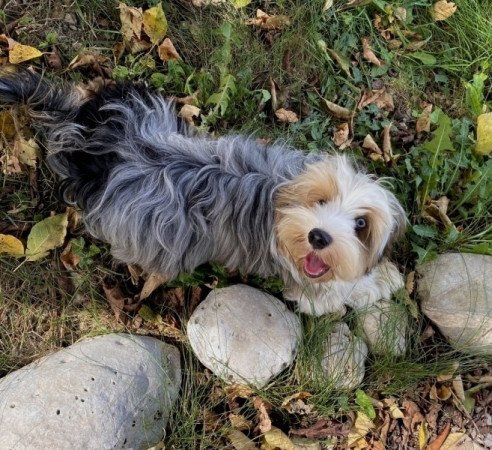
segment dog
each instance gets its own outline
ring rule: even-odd
[[[61,179],[60,189],[65,201],[84,210],[84,222],[91,235],[111,245],[112,256],[123,262],[138,265],[148,273],[158,273],[168,280],[208,262],[217,262],[229,269],[264,277],[277,276],[285,282],[285,299],[297,301],[302,312],[317,315],[336,312],[342,314],[347,306],[367,305],[387,296],[402,285],[402,278],[395,266],[384,258],[386,250],[404,231],[406,220],[403,208],[384,182],[361,171],[345,155],[307,154],[280,142],[265,146],[251,137],[232,135],[216,139],[197,135],[175,114],[172,102],[137,85],[117,84],[96,91],[49,83],[40,75],[25,69],[0,73],[0,102],[4,105],[25,105],[36,129],[43,137],[49,166]]]

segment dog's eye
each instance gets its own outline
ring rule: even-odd
[[[316,202],[318,205],[324,205],[328,202],[324,199],[321,199]]]
[[[357,217],[355,220],[355,227],[356,231],[362,230],[362,229],[366,228],[367,224],[366,219],[363,217]]]

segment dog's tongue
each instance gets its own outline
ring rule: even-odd
[[[313,251],[305,257],[304,262],[304,271],[308,277],[316,278],[325,274],[330,268],[330,267],[323,262]]]

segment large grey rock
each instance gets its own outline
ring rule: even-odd
[[[362,338],[352,334],[347,324],[342,322],[336,324],[334,328],[327,337],[324,354],[321,363],[322,368],[329,384],[336,389],[352,389],[358,386],[363,380],[365,372],[365,361],[368,353],[368,349]]]
[[[450,253],[441,255],[435,260],[420,266],[417,270],[421,277],[418,283],[418,292],[424,314],[432,320],[453,346],[462,351],[477,353],[492,354],[492,256],[469,254]]]
[[[155,444],[162,438],[171,408],[178,395],[181,380],[179,352],[176,348],[153,338],[120,334],[111,334],[85,340],[52,354],[8,375],[0,380],[0,449],[35,449],[145,449]]]
[[[199,360],[215,374],[227,382],[242,383],[262,387],[293,362],[297,352],[299,338],[301,334],[301,327],[299,318],[286,308],[285,304],[274,297],[261,291],[245,285],[236,285],[213,290],[192,314],[188,323],[187,332],[192,349]]]

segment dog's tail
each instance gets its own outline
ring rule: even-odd
[[[52,170],[62,179],[59,189],[60,194],[67,203],[75,203],[84,208],[88,200],[103,187],[110,171],[120,160],[114,152],[107,151],[104,140],[111,139],[111,135],[94,138],[94,130],[97,124],[106,119],[105,113],[100,111],[101,105],[111,97],[121,97],[121,92],[99,93],[67,85],[55,85],[49,82],[42,76],[29,70],[10,66],[6,66],[0,73],[0,105],[25,106],[33,126],[42,136],[48,150],[47,161]]]

